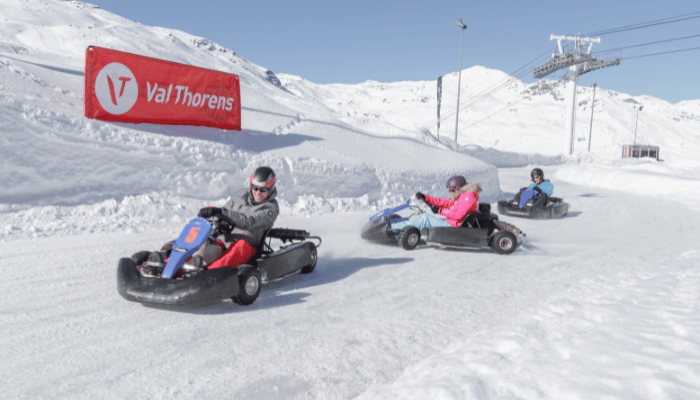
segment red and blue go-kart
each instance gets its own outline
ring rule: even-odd
[[[426,211],[421,206],[411,203],[410,198],[406,203],[397,207],[384,210],[374,215],[363,227],[361,233],[362,238],[371,242],[387,244],[398,244],[407,250],[412,250],[422,244],[431,245],[439,247],[450,247],[476,249],[492,248],[498,254],[512,254],[523,241],[526,235],[519,229],[513,225],[500,221],[497,215],[491,213],[489,203],[480,203],[478,212],[470,213],[459,228],[451,227],[431,227],[420,230],[416,227],[409,225],[401,229],[393,229],[391,224],[407,220],[412,216]],[[410,210],[410,215],[404,217],[402,210]]]
[[[266,232],[257,249],[255,257],[247,264],[208,270],[202,263],[202,254],[209,249],[205,244],[221,243],[219,239],[231,241],[226,239],[234,225],[232,221],[223,215],[218,215],[208,219],[197,217],[188,222],[176,241],[168,243],[158,252],[140,251],[128,258],[119,259],[117,275],[118,292],[125,299],[145,304],[165,306],[199,306],[218,302],[229,298],[237,304],[246,305],[252,304],[259,296],[263,282],[271,281],[298,272],[307,274],[313,271],[317,262],[317,249],[321,242],[320,237],[312,236],[307,231],[282,228],[273,228]],[[272,247],[273,239],[283,243],[275,251]]]

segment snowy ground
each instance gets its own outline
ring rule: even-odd
[[[560,156],[563,85],[544,82],[530,88],[516,82],[460,115],[460,127],[494,115],[462,133],[457,143],[442,135],[438,141],[430,121],[434,112],[433,83],[415,82],[319,85],[280,73],[281,87],[266,80],[266,70],[207,40],[180,31],[144,26],[80,2],[0,0],[6,22],[0,25],[0,173],[0,346],[2,353],[0,392],[7,399],[190,399],[194,398],[277,399],[700,399],[700,247],[697,239],[700,223],[700,99],[679,103],[597,89],[592,153],[581,138],[590,108],[580,101],[575,156]],[[264,285],[260,298],[248,308],[226,301],[207,307],[176,309],[147,307],[121,299],[116,290],[116,262],[137,251],[154,249],[174,237],[201,206],[220,205],[262,163],[277,170],[281,213],[276,226],[303,229],[322,237],[317,269],[310,275],[295,275]],[[243,131],[229,132],[197,127],[111,124],[82,117],[83,51],[89,44],[113,46],[118,49],[233,72],[242,77]],[[562,220],[539,221],[502,217],[528,234],[515,254],[421,248],[410,252],[360,240],[360,228],[376,210],[397,205],[417,191],[447,197],[443,182],[456,172],[483,186],[482,201],[494,205],[528,183],[529,171],[537,165],[572,208]],[[619,158],[621,143],[628,144],[640,103],[639,140],[661,146],[661,160]],[[463,95],[501,81],[505,74],[482,67],[465,69]]]
[[[316,218],[282,217],[277,225],[305,229],[323,238],[316,270],[310,275],[297,275],[265,285],[258,301],[246,308],[227,301],[211,306],[181,310],[162,310],[124,301],[116,292],[115,261],[137,250],[154,248],[173,236],[177,228],[130,233],[118,232],[0,242],[5,279],[0,283],[5,360],[3,393],[14,399],[61,398],[262,398],[271,399],[426,398],[465,399],[534,398],[689,399],[700,394],[700,342],[698,249],[695,236],[700,214],[667,202],[606,190],[559,183],[556,191],[574,204],[568,217],[558,221],[537,221],[503,218],[528,233],[523,246],[511,256],[500,256],[488,251],[452,251],[428,248],[411,251],[366,243],[358,237],[368,213],[328,215]],[[528,171],[521,169],[501,169],[502,182],[515,186]]]

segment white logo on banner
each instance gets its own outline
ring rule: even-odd
[[[138,85],[135,77],[129,68],[122,64],[114,62],[104,66],[98,74],[94,85],[96,97],[104,110],[112,114],[120,115],[128,111],[135,103],[138,97]]]

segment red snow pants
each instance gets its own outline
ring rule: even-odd
[[[238,240],[232,244],[220,258],[209,265],[206,269],[214,269],[224,267],[236,267],[247,262],[256,254],[256,250],[246,240]]]

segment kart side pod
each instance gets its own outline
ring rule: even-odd
[[[476,228],[464,229],[449,227],[436,227],[434,228],[426,228],[421,231],[422,238],[428,243],[434,243],[451,246],[476,247],[489,247],[488,239],[489,229],[480,229]]]
[[[313,242],[305,242],[292,244],[274,253],[263,255],[257,259],[257,264],[263,281],[269,281],[280,278],[300,270],[305,273],[304,268],[309,268],[316,265],[317,253],[316,246]]]

